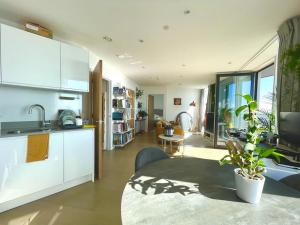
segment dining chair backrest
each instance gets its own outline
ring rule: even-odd
[[[279,181],[287,185],[288,186],[293,188],[299,191],[300,191],[300,174],[293,174],[295,175],[291,175],[284,178]]]
[[[144,166],[150,163],[160,160],[164,159],[168,159],[169,157],[166,153],[159,148],[155,147],[145,147],[147,148],[143,148],[137,155],[135,161],[135,172],[142,168]]]

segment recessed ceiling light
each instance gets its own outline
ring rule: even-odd
[[[228,64],[232,64],[232,62],[228,62]]]
[[[103,39],[104,40],[108,42],[112,42],[112,38],[108,36],[104,36]]]
[[[134,61],[130,62],[131,65],[135,65],[142,64],[142,61]]]
[[[125,53],[123,54],[117,54],[116,56],[120,59],[126,59],[134,57],[128,54],[129,53]]]
[[[184,10],[184,14],[187,15],[191,13],[191,11],[189,10]]]
[[[164,25],[163,28],[165,30],[169,30],[170,27],[168,25]]]
[[[144,43],[144,40],[142,39],[137,40],[141,43]]]
[[[186,67],[186,65],[184,64],[180,65],[183,67]]]

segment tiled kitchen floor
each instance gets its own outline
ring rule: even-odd
[[[135,157],[138,151],[144,147],[153,146],[157,146],[153,133],[146,133],[142,135],[137,135],[135,140],[130,144],[121,150],[104,152],[104,178],[94,183],[90,182],[34,202],[0,214],[0,225],[117,225],[121,224],[121,198],[124,187],[129,177],[133,174]],[[227,151],[212,149],[210,142],[199,135],[191,135],[185,142],[185,156],[215,159],[220,159]]]

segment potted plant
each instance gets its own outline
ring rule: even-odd
[[[142,110],[139,110],[138,113],[138,118],[144,119],[144,117],[146,117],[148,115],[146,111]]]
[[[220,114],[219,120],[220,118],[220,122],[225,122],[227,127],[230,128],[232,128],[232,110],[233,112],[232,108],[228,108],[226,105],[225,107],[220,109],[220,113],[219,116]]]
[[[260,122],[256,115],[257,109],[257,102],[252,99],[251,95],[243,95],[242,97],[246,100],[247,104],[237,108],[235,112],[237,117],[244,111],[243,118],[247,123],[248,126],[246,135],[247,139],[245,144],[243,145],[237,142],[230,140],[226,143],[229,153],[220,160],[220,165],[229,164],[233,164],[236,168],[234,170],[237,196],[247,202],[254,203],[258,203],[260,200],[265,180],[265,178],[262,174],[265,170],[265,165],[263,159],[271,155],[275,157],[277,161],[283,155],[277,152],[276,153],[276,148],[268,148],[257,146],[260,142]]]
[[[273,143],[272,142],[274,138],[275,132],[275,114],[271,112],[264,110],[259,110],[258,118],[260,121],[262,125],[262,130],[265,131],[266,135],[266,139],[267,139],[269,143]]]
[[[282,55],[281,63],[282,65],[282,70],[284,74],[295,73],[298,78],[300,79],[300,44],[296,44],[296,45],[286,50]]]
[[[142,102],[138,102],[137,107],[139,109],[143,108],[142,107]]]
[[[136,87],[136,97],[137,99],[141,97],[142,95],[143,97],[144,92],[145,91]]]

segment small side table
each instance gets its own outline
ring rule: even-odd
[[[141,134],[145,132],[145,121],[146,119],[144,118],[142,119],[137,119],[135,120],[136,124],[136,127],[135,125],[137,132],[135,133],[140,134]]]
[[[170,137],[163,135],[165,134],[160,134],[159,136],[160,140],[161,138],[163,142],[163,146],[165,153],[166,151],[166,142],[169,141],[170,143],[170,148],[172,152],[172,145],[173,141],[175,143],[180,143],[181,141],[182,145],[181,144],[182,148],[182,157],[184,154],[184,136],[178,135],[174,135]]]

